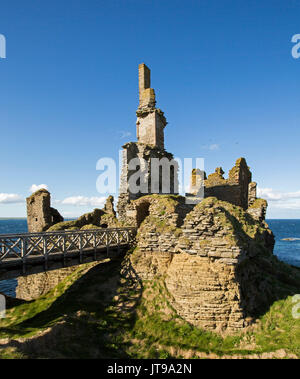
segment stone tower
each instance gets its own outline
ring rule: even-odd
[[[139,105],[136,112],[137,118],[137,136],[138,142],[129,142],[123,146],[122,159],[122,170],[121,174],[119,196],[117,208],[120,219],[125,221],[127,216],[127,207],[130,202],[137,199],[142,196],[153,193],[159,193],[178,194],[178,165],[174,160],[172,154],[167,152],[164,147],[164,129],[167,124],[164,114],[156,105],[155,94],[154,89],[150,88],[150,69],[143,63],[138,66],[139,82]],[[136,175],[138,168],[132,168],[130,164],[133,160],[137,160],[144,175],[140,182],[143,185],[138,192],[133,192],[129,184],[131,179]],[[160,167],[157,176],[153,175],[152,165],[153,159],[159,161],[161,165],[163,160],[168,162],[168,166],[164,168]],[[169,178],[170,185],[169,192],[165,192],[163,185],[165,177]]]
[[[63,217],[60,214],[57,210],[51,207],[51,196],[49,192],[45,189],[40,189],[34,193],[26,199],[27,205],[27,215],[28,233],[38,233],[42,232],[46,230],[56,223],[64,221]]]
[[[151,76],[150,69],[143,63],[139,65],[139,105],[136,113],[137,117],[137,136],[138,142],[155,146],[161,149],[164,149],[164,129],[167,123],[163,113],[160,109],[155,107],[156,103],[155,94],[154,89],[150,88],[151,84]]]

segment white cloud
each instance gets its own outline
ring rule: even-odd
[[[106,198],[104,197],[89,197],[79,196],[75,196],[73,197],[69,197],[65,199],[61,202],[62,204],[80,206],[103,206],[105,202]]]
[[[289,209],[300,210],[300,191],[292,192],[282,192],[274,190],[271,188],[258,188],[257,191],[257,196],[266,199],[269,203],[269,204],[272,208]]]
[[[48,186],[46,184],[42,184],[38,185],[34,184],[30,187],[29,191],[32,193],[33,193],[41,189],[45,189],[48,190]]]
[[[0,203],[3,204],[15,204],[24,202],[24,200],[20,195],[14,194],[0,193]]]
[[[257,196],[265,198],[266,200],[275,201],[285,200],[292,199],[299,199],[300,201],[300,191],[292,192],[282,192],[274,190],[271,188],[258,188],[257,192]]]

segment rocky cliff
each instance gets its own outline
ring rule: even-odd
[[[132,218],[130,223],[138,225],[137,246],[130,258],[135,271],[144,280],[152,280],[157,277],[162,277],[172,300],[172,306],[182,318],[194,325],[217,331],[237,331],[249,325],[275,300],[277,291],[276,285],[278,277],[287,283],[293,281],[282,265],[273,255],[274,237],[268,226],[261,217],[257,217],[237,206],[212,198],[207,198],[193,208],[188,208],[180,196],[164,196],[150,195],[132,202]],[[253,209],[263,212],[265,201],[257,201]]]

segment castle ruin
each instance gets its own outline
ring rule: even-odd
[[[171,304],[180,316],[192,324],[208,329],[222,331],[237,331],[249,325],[272,299],[272,281],[265,273],[266,269],[264,265],[267,259],[269,265],[275,265],[273,258],[274,236],[265,221],[267,202],[256,197],[256,183],[252,181],[252,174],[244,158],[238,158],[226,179],[222,167],[216,168],[215,172],[209,175],[199,169],[192,169],[189,193],[184,197],[176,195],[176,190],[164,195],[162,191],[154,192],[150,182],[151,171],[147,165],[146,174],[147,184],[144,192],[132,193],[129,182],[138,170],[130,166],[130,160],[134,158],[140,159],[140,167],[154,158],[173,160],[173,155],[164,150],[164,129],[166,122],[162,112],[156,106],[154,89],[150,88],[150,70],[143,63],[139,68],[139,106],[137,112],[137,132],[138,142],[130,142],[123,146],[123,161],[118,209],[119,217],[126,225],[138,227],[137,246],[130,258],[134,271],[143,280],[153,280],[161,277],[171,297]],[[173,170],[171,177],[177,181],[177,171]],[[265,289],[262,294],[257,290],[258,286]],[[159,176],[159,187],[164,176]]]
[[[202,185],[204,189],[204,198],[211,197],[215,197],[220,200],[228,202],[241,207],[246,210],[246,209],[253,204],[256,199],[256,183],[252,181],[252,174],[244,158],[238,158],[235,165],[229,172],[228,179],[225,179],[223,175],[224,173],[222,167],[217,167],[214,173],[206,177],[206,173],[201,172],[199,169],[193,169],[191,175],[190,192],[187,196],[197,196]]]
[[[150,69],[142,63],[139,67],[139,105],[137,111],[137,142],[129,142],[123,146],[123,157],[117,220],[113,205],[113,198],[109,197],[103,210],[97,210],[74,221],[60,222],[49,230],[66,230],[97,226],[101,227],[115,225],[135,226],[138,230],[135,249],[128,255],[132,268],[139,279],[144,280],[162,279],[170,297],[170,303],[180,317],[192,324],[211,330],[224,331],[238,331],[252,323],[269,305],[274,299],[274,285],[279,275],[285,282],[284,271],[273,255],[274,237],[265,220],[267,202],[256,197],[256,183],[252,181],[252,175],[244,157],[238,159],[226,178],[221,167],[216,168],[215,172],[209,175],[198,169],[194,169],[191,174],[190,192],[184,197],[178,195],[178,168],[173,161],[173,155],[164,149],[164,129],[167,123],[162,111],[156,107],[155,93],[150,84]],[[42,190],[27,199],[28,216],[30,231],[46,230],[55,221],[48,191]],[[153,180],[153,167],[151,163],[153,159],[160,161],[164,159],[170,163],[166,172],[158,169],[159,175]],[[169,192],[165,193],[163,184],[165,177],[172,183]],[[130,182],[133,178],[139,185],[139,191],[133,191]],[[202,186],[204,189],[204,198],[199,202],[198,195]],[[187,197],[197,199],[194,204],[185,202]]]
[[[137,142],[132,142],[128,143],[123,146],[123,154],[122,169],[120,181],[120,193],[117,206],[118,214],[121,221],[126,221],[127,215],[127,208],[131,201],[152,193],[159,193],[178,194],[178,167],[173,155],[165,150],[164,145],[164,129],[167,124],[164,114],[160,109],[156,107],[156,101],[154,89],[150,88],[151,84],[150,70],[144,63],[139,65],[139,105],[136,112],[137,118]],[[158,174],[155,179],[153,164],[156,158],[158,164],[165,158],[169,164],[165,173],[161,167],[156,170]],[[130,179],[137,178],[139,182],[139,190],[135,193],[130,186]],[[166,176],[169,185],[168,189],[165,193],[163,183]],[[141,173],[140,177],[137,176],[139,169]]]
[[[56,209],[51,207],[51,196],[49,192],[45,189],[40,189],[34,193],[26,199],[27,207],[27,215],[28,233],[36,233],[45,231],[53,225],[58,223],[64,221],[63,217],[60,214]]]
[[[174,160],[173,154],[166,151],[164,147],[164,129],[167,124],[164,114],[156,105],[155,91],[151,86],[151,71],[143,62],[139,67],[139,105],[136,112],[137,118],[137,142],[126,143],[123,147],[123,153],[122,169],[120,181],[120,191],[117,208],[120,221],[132,223],[132,217],[136,217],[131,202],[143,196],[150,194],[178,194],[178,166]],[[191,206],[195,205],[204,198],[213,197],[241,207],[246,210],[253,205],[256,199],[256,183],[252,181],[252,174],[244,158],[239,158],[234,166],[230,171],[227,179],[223,177],[224,172],[221,167],[216,168],[215,173],[207,175],[199,169],[193,169],[191,174],[190,191],[186,194],[186,198]],[[168,159],[169,165],[164,173],[160,167],[156,188],[154,192],[152,164],[154,157],[161,162]],[[133,192],[130,183],[130,179],[139,180],[140,188],[139,192]],[[163,180],[167,176],[170,181],[170,189],[167,193],[163,191]],[[141,177],[137,176],[138,170],[144,173]],[[139,164],[131,164],[135,161]]]

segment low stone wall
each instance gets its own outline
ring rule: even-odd
[[[240,206],[247,210],[249,198],[248,200],[249,187],[251,180],[252,175],[246,162],[245,158],[239,158],[236,162],[235,166],[229,171],[228,180],[223,177],[224,172],[221,167],[218,167],[214,173],[208,176],[208,178],[204,181],[205,185],[205,197],[215,197],[220,200],[229,202],[235,205]],[[252,193],[253,191],[253,186],[250,186]],[[253,193],[250,194],[253,196]]]
[[[16,298],[27,300],[32,300],[37,298],[43,295],[51,290],[69,275],[77,269],[75,265],[74,267],[68,267],[51,271],[20,277],[18,279],[18,284],[16,290]]]

